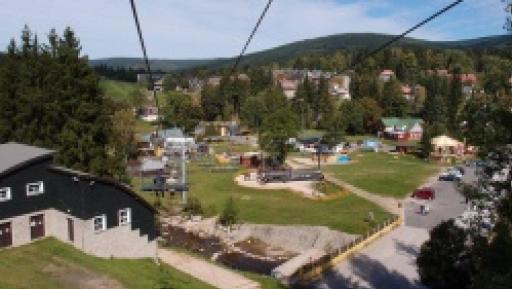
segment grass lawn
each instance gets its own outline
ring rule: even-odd
[[[172,288],[183,289],[209,289],[213,287],[165,265],[157,265],[151,260],[133,260],[101,259],[87,255],[75,249],[52,238],[48,238],[29,245],[3,251],[0,251],[0,289],[20,289],[25,288],[30,289],[34,288],[41,289],[69,289],[110,288],[108,287],[99,287],[99,282],[94,283],[91,279],[101,280],[105,278],[117,281],[128,289],[150,289],[159,288],[163,284],[169,284]],[[89,284],[89,287],[84,286],[84,282]]]
[[[226,142],[221,142],[211,143],[210,145],[214,150],[216,154],[218,154],[230,151],[233,153],[249,152],[254,151],[258,151],[258,147],[242,144],[235,144],[225,141]]]
[[[352,194],[342,195],[338,198],[317,201],[304,198],[288,190],[260,190],[236,186],[233,180],[235,173],[210,173],[207,168],[191,165],[189,168],[190,194],[200,199],[207,212],[211,214],[220,213],[229,197],[233,196],[240,212],[239,214],[242,221],[250,223],[263,224],[281,224],[290,225],[294,224],[315,225],[323,225],[341,231],[360,234],[369,229],[369,224],[364,221],[370,211],[374,212],[377,222],[391,216],[375,205]]]
[[[373,193],[386,196],[402,198],[406,196],[423,183],[429,177],[436,173],[441,167],[408,155],[402,156],[395,156],[384,153],[373,153],[356,153],[351,156],[353,163],[346,165],[339,165],[325,166],[324,171],[330,173],[351,184]]]
[[[135,90],[140,88],[137,83],[126,82],[111,80],[100,80],[100,87],[104,92],[106,96],[116,101],[127,101],[131,93]]]

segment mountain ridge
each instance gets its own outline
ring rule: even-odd
[[[251,65],[275,62],[283,62],[295,57],[306,54],[319,53],[331,53],[341,49],[363,49],[370,50],[392,39],[395,35],[372,33],[346,33],[325,36],[309,39],[300,40],[268,49],[248,54],[242,60],[241,65]],[[499,49],[512,48],[512,35],[508,35],[504,34],[470,39],[447,41],[435,41],[405,37],[393,45],[395,47],[444,49]],[[227,57],[225,58],[195,59],[183,59],[179,60],[165,59],[151,59],[153,69],[167,72],[188,70],[203,66],[210,68],[218,68],[234,64],[235,57]],[[132,57],[110,57],[90,60],[92,66],[106,65],[113,67],[120,67],[136,69],[144,69],[142,58]]]

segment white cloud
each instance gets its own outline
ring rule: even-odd
[[[149,1],[137,1],[141,23],[150,57],[169,58],[195,58],[229,56],[237,55],[266,3],[266,0],[157,0]],[[3,3],[0,12],[0,47],[5,47],[10,36],[17,37],[24,24],[28,24],[32,29],[43,35],[53,26],[60,30],[68,25],[73,27],[81,39],[84,52],[94,57],[123,56],[140,56],[140,50],[128,0],[49,0],[45,1],[18,0]],[[428,16],[424,9],[410,10],[399,9],[384,16],[376,16],[380,10],[395,5],[390,1],[375,0],[367,1],[303,0],[275,0],[259,31],[248,51],[256,51],[298,40],[345,32],[380,32],[397,34],[414,24],[422,17]],[[412,36],[431,39],[445,39],[453,35],[440,29],[426,27],[419,30]],[[484,0],[487,2],[500,0]]]

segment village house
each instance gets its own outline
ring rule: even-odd
[[[394,140],[407,141],[416,140],[420,140],[423,134],[423,120],[416,118],[398,118],[393,117],[389,118],[381,118],[382,126],[382,130],[381,134],[386,138]]]
[[[224,137],[235,136],[240,134],[240,128],[238,122],[234,121],[213,121],[209,122],[203,121],[199,123],[194,132],[195,137]]]
[[[299,80],[291,79],[282,79],[284,80],[280,80],[279,83],[282,89],[284,94],[289,100],[294,98],[296,95],[297,90],[299,85]]]
[[[145,106],[141,108],[140,108],[138,112],[138,117],[142,120],[146,121],[147,122],[153,122],[157,121],[159,117],[158,108],[155,106]]]
[[[58,166],[54,162],[55,151],[16,143],[0,144],[0,248],[15,247],[46,237],[53,237],[65,242],[86,253],[100,257],[135,258],[157,258],[157,246],[155,220],[156,210],[128,187],[112,180]]]
[[[472,94],[477,83],[477,77],[475,74],[471,73],[466,73],[468,74],[461,74],[456,77],[460,78],[462,85],[463,94],[467,96],[468,96]]]
[[[413,88],[409,85],[402,85],[401,87],[402,95],[406,100],[410,101],[414,99],[414,95]]]
[[[153,87],[155,91],[159,92],[163,92],[164,90],[163,85],[164,79],[162,79],[164,78],[160,79],[154,82],[154,87]]]
[[[205,83],[206,82],[196,77],[191,77],[193,78],[188,79],[188,83],[189,91],[193,92],[200,91],[204,85]]]
[[[211,76],[213,77],[209,77],[206,82],[209,86],[215,87],[220,85],[222,78],[223,77],[217,76]]]
[[[332,77],[329,81],[329,91],[330,95],[334,96],[339,100],[349,100],[351,99],[350,90],[350,80],[351,82],[350,76],[346,75],[337,75]]]
[[[328,72],[320,70],[310,70],[312,71],[307,71],[307,78],[310,83],[312,83],[317,88],[320,83],[321,79],[324,79],[329,80],[334,75],[330,72]]]
[[[393,70],[383,70],[379,75],[379,79],[384,82],[388,82],[389,81],[394,77],[395,77],[395,74]]]

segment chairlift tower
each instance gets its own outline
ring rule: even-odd
[[[187,203],[188,193],[187,181],[186,174],[186,158],[185,151],[186,145],[182,143],[181,148],[181,172],[182,194],[182,203],[185,204]]]

